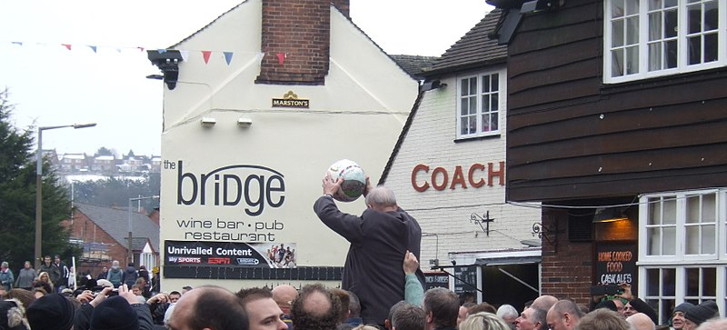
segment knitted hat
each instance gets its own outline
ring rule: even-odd
[[[26,313],[30,325],[33,330],[69,330],[73,325],[75,310],[74,304],[61,294],[53,293],[44,296],[38,299],[29,306]]]
[[[595,306],[594,310],[601,308],[605,308],[609,309],[613,311],[618,311],[618,309],[614,302],[610,300],[606,300],[599,303]]]
[[[700,304],[700,305],[708,308],[713,311],[715,317],[716,316],[719,314],[719,308],[715,301],[708,300],[710,301],[705,301]]]
[[[13,299],[9,300],[0,301],[0,330],[29,330],[28,322],[25,318],[25,311],[22,304],[17,300]]]
[[[673,311],[674,313],[679,312],[685,313],[690,309],[694,307],[693,303],[685,302],[681,304],[680,304],[675,307]]]
[[[697,325],[699,325],[709,319],[713,318],[715,315],[714,310],[701,304],[693,307],[687,310],[685,314],[685,318],[693,322]]]
[[[91,317],[90,328],[92,330],[139,330],[139,325],[138,316],[136,312],[127,301],[126,299],[120,296],[114,296],[105,300],[96,307],[94,309]]]

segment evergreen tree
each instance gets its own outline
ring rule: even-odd
[[[36,164],[33,149],[33,138],[31,129],[19,130],[11,124],[10,117],[14,107],[8,100],[8,91],[0,91],[0,260],[9,262],[11,268],[16,273],[25,260],[34,261],[34,253],[35,231],[35,192]],[[57,175],[53,172],[48,163],[44,163],[42,186],[43,207],[42,254],[59,254],[66,258],[78,254],[81,250],[68,241],[69,235],[60,222],[70,217],[70,202],[64,189],[59,184]]]

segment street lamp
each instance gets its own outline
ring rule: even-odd
[[[129,198],[128,209],[128,234],[127,257],[127,264],[133,261],[132,242],[132,237],[133,239],[132,232],[132,201],[139,201],[147,199],[157,199],[161,196],[157,195],[152,196],[148,196],[132,198]]]
[[[85,124],[77,124],[53,126],[38,127],[36,161],[37,159],[36,170],[36,201],[35,224],[35,244],[34,248],[35,262],[35,268],[39,270],[40,264],[40,258],[42,258],[42,131],[47,130],[71,127],[75,129],[91,127],[96,126],[96,123],[89,123]]]

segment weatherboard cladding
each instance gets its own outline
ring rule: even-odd
[[[507,55],[507,45],[498,45],[497,39],[490,39],[488,35],[495,30],[496,26],[502,15],[502,10],[498,9],[494,9],[488,13],[485,17],[453,45],[437,60],[433,64],[432,68],[427,74],[438,74],[470,68],[487,64],[504,63]]]
[[[128,244],[128,210],[102,207],[79,203],[74,203],[75,207],[119,243]],[[158,250],[160,246],[159,233],[159,226],[151,220],[148,216],[132,211],[132,228],[133,234],[132,245],[137,245],[136,238],[143,238],[144,242],[148,237],[153,248]]]

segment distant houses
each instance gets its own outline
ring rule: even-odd
[[[107,176],[125,175],[136,176],[142,176],[152,173],[159,173],[161,166],[161,156],[134,155],[133,152],[119,157],[112,155],[91,155],[84,153],[71,153],[59,154],[54,150],[43,150],[44,157],[50,161],[60,175],[87,174],[93,174]]]
[[[82,249],[81,257],[76,262],[79,273],[90,273],[95,277],[104,266],[110,267],[113,260],[118,260],[123,267],[129,262],[133,262],[137,268],[142,264],[149,270],[159,265],[159,213],[157,209],[148,213],[142,209],[110,208],[76,203],[71,218],[65,221],[64,226],[69,230],[71,241],[79,245]],[[129,253],[129,229],[132,229],[131,246],[131,253]]]

